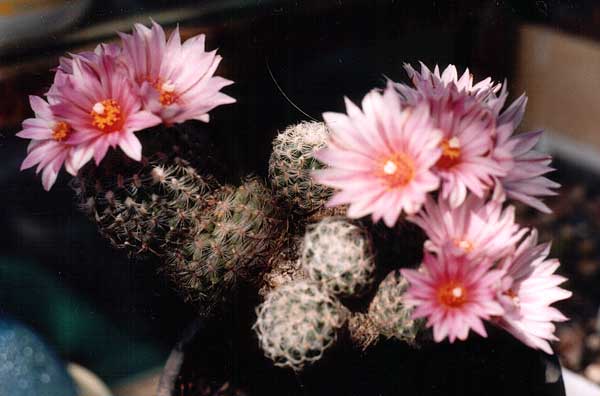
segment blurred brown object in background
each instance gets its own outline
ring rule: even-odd
[[[550,137],[560,140],[569,139],[600,151],[600,43],[592,40],[561,32],[550,28],[533,25],[524,25],[519,28],[519,37],[515,69],[515,81],[510,92],[517,93],[525,91],[529,98],[527,110],[522,129],[527,130],[544,128]]]

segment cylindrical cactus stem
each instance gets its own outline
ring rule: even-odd
[[[248,178],[240,187],[224,186],[218,189],[205,200],[206,206],[197,211],[193,217],[194,221],[192,236],[171,250],[164,269],[172,279],[185,300],[196,304],[202,314],[209,314],[215,305],[227,299],[240,281],[251,284],[258,287],[263,273],[268,267],[267,263],[279,250],[286,236],[286,223],[281,209],[277,206],[270,190],[256,178]]]
[[[375,296],[370,304],[368,311],[368,316],[381,335],[387,338],[394,338],[414,345],[417,334],[422,329],[422,321],[413,319],[412,317],[413,309],[405,304],[405,293],[408,288],[408,281],[403,278],[399,270],[396,270],[389,273],[380,284]]]
[[[171,245],[189,234],[193,216],[204,203],[206,197],[218,185],[211,176],[200,176],[185,160],[175,159],[168,162],[154,161],[143,164],[131,164],[124,166],[120,173],[105,172],[103,169],[91,167],[81,172],[72,183],[80,209],[90,217],[97,225],[100,233],[110,241],[115,247],[128,249],[132,254],[151,253],[162,256]]]
[[[260,345],[266,356],[272,360],[276,366],[291,368],[295,371],[300,371],[307,366],[313,364],[322,358],[323,354],[336,343],[340,328],[344,325],[349,315],[348,310],[332,296],[323,290],[318,283],[308,280],[301,280],[284,285],[270,292],[263,303],[257,309],[257,320],[254,326]]]
[[[269,162],[269,175],[272,187],[277,198],[300,213],[308,213],[322,208],[332,195],[333,190],[314,181],[311,174],[313,170],[323,168],[323,164],[313,157],[315,153],[326,146],[328,131],[324,123],[316,122],[303,122],[298,124],[290,126],[276,137],[273,142],[273,150]]]

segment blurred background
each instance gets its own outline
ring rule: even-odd
[[[564,366],[600,384],[600,229],[600,53],[600,2],[593,0],[422,0],[417,2],[361,0],[170,0],[0,0],[0,219],[0,315],[8,315],[25,323],[45,338],[65,360],[78,362],[98,374],[122,395],[133,395],[132,378],[151,381],[193,313],[156,273],[156,265],[113,249],[76,208],[67,176],[62,175],[51,192],[46,194],[34,172],[18,172],[28,142],[14,137],[22,120],[30,116],[27,95],[46,93],[60,55],[94,48],[100,42],[117,40],[116,31],[129,31],[134,22],[149,23],[149,17],[170,29],[179,24],[184,38],[206,32],[208,49],[218,48],[223,58],[218,74],[237,82],[225,91],[239,101],[236,105],[221,107],[212,112],[210,126],[202,128],[222,152],[220,157],[232,181],[249,172],[265,175],[272,137],[289,124],[312,117],[319,119],[322,112],[342,109],[344,95],[357,100],[373,87],[384,85],[384,75],[394,80],[406,80],[402,63],[455,64],[462,70],[468,66],[478,79],[508,80],[513,98],[526,91],[530,99],[522,130],[546,129],[542,148],[556,155],[554,179],[564,185],[560,197],[548,200],[555,214],[544,215],[521,208],[521,222],[541,228],[542,240],[554,239],[553,254],[561,259],[574,297],[560,307],[573,319],[559,328],[560,343],[556,346]]]

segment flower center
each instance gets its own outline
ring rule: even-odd
[[[442,154],[436,164],[437,167],[443,169],[449,169],[456,165],[460,162],[460,157],[461,153],[460,142],[457,137],[453,137],[450,139],[445,139],[441,142],[440,147],[442,150]]]
[[[452,281],[443,285],[438,289],[438,299],[441,304],[447,307],[452,308],[457,308],[463,306],[467,301],[467,294],[466,290],[462,284]]]
[[[111,133],[122,129],[124,122],[120,105],[113,99],[106,99],[95,104],[92,109],[91,113],[93,125],[104,133]]]
[[[385,159],[382,163],[380,171],[380,175],[386,182],[391,189],[405,186],[407,184],[414,178],[415,171],[413,161],[406,155],[402,153],[395,153],[392,157]]]
[[[55,141],[60,142],[64,141],[66,139],[70,136],[72,129],[69,124],[63,121],[61,121],[56,123],[53,129],[52,133],[52,137]]]
[[[463,239],[454,239],[453,243],[456,247],[461,249],[465,252],[467,253],[471,253],[474,249],[474,247],[473,243],[467,240]]]
[[[512,302],[517,306],[519,305],[520,301],[518,294],[511,288],[506,291],[503,294],[511,299]]]
[[[159,99],[160,103],[164,106],[168,106],[174,103],[178,100],[178,96],[175,90],[175,84],[168,80],[162,84],[159,80],[154,84],[154,88],[159,92]]]

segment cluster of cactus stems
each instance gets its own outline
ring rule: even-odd
[[[100,231],[115,247],[128,249],[133,254],[147,253],[159,256],[161,263],[160,271],[167,275],[185,300],[195,305],[201,314],[209,314],[226,303],[241,282],[252,285],[264,301],[257,309],[257,320],[254,326],[262,349],[276,365],[299,370],[318,361],[335,343],[344,327],[357,347],[364,349],[381,338],[393,338],[413,344],[419,327],[411,318],[411,311],[403,305],[402,294],[407,284],[397,271],[382,274],[377,271],[374,243],[378,233],[364,225],[344,218],[344,208],[329,209],[324,206],[333,191],[312,181],[311,171],[322,166],[313,156],[326,142],[327,130],[323,123],[306,122],[288,128],[275,138],[269,165],[269,183],[255,177],[247,177],[238,185],[221,184],[212,176],[202,174],[178,153],[157,155],[138,166],[118,164],[109,169],[90,167],[80,174],[73,182],[80,208],[97,224]]]

